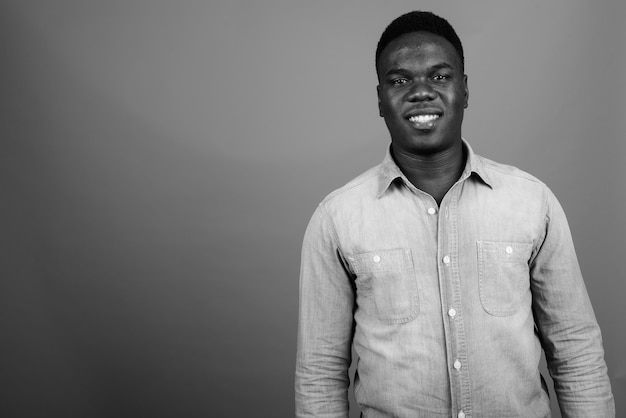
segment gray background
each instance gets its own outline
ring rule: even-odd
[[[602,331],[619,416],[626,416],[626,375],[624,319],[626,236],[625,160],[626,104],[625,2],[609,1],[442,2],[308,1],[9,1],[0,1],[0,416],[6,417],[292,417],[299,254],[303,231],[316,205],[327,193],[381,160],[390,139],[376,108],[374,50],[380,33],[395,16],[417,8],[432,10],[451,20],[465,44],[470,93],[463,134],[479,154],[520,167],[540,177],[554,190],[568,214],[583,271]]]

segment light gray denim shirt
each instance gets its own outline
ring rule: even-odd
[[[494,162],[474,154],[470,146],[464,141],[468,156],[464,172],[438,205],[431,196],[415,188],[400,171],[388,151],[383,162],[329,195],[316,209],[308,226],[303,243],[300,282],[300,302],[295,390],[297,417],[348,417],[348,387],[352,345],[359,359],[353,388],[364,417],[458,417],[463,418],[550,417],[548,393],[538,368],[543,347],[564,417],[604,418],[614,416],[614,403],[605,363],[601,335],[580,272],[566,218],[559,203],[545,184],[519,169]]]

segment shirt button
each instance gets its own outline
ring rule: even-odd
[[[448,312],[448,315],[451,317],[455,317],[456,313],[456,310],[454,308],[450,308]]]
[[[456,370],[460,370],[462,365],[461,366],[461,362],[458,360],[456,360],[453,365]]]
[[[466,417],[465,413],[461,410],[458,414],[458,416],[457,414],[458,418],[464,418]]]
[[[443,257],[443,261],[445,264],[449,264],[451,260],[450,256],[447,255]]]
[[[430,207],[431,208],[428,208],[427,212],[429,213],[427,214],[434,215],[436,213],[436,209],[432,207]]]
[[[513,250],[514,249],[510,246],[507,246],[505,250],[507,254],[512,254]]]
[[[373,258],[373,260],[375,263],[379,263],[381,261],[381,257],[379,255],[375,255]]]

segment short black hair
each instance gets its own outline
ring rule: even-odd
[[[389,24],[382,34],[377,46],[376,53],[376,71],[379,72],[378,63],[381,54],[385,47],[391,42],[404,34],[421,31],[426,31],[441,36],[450,42],[456,50],[461,60],[462,68],[464,68],[464,57],[462,43],[454,29],[447,20],[431,12],[425,11],[412,11],[397,18]]]

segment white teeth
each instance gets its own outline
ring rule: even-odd
[[[409,120],[414,123],[426,123],[431,122],[439,118],[439,115],[433,114],[426,114],[424,115],[410,116]]]

